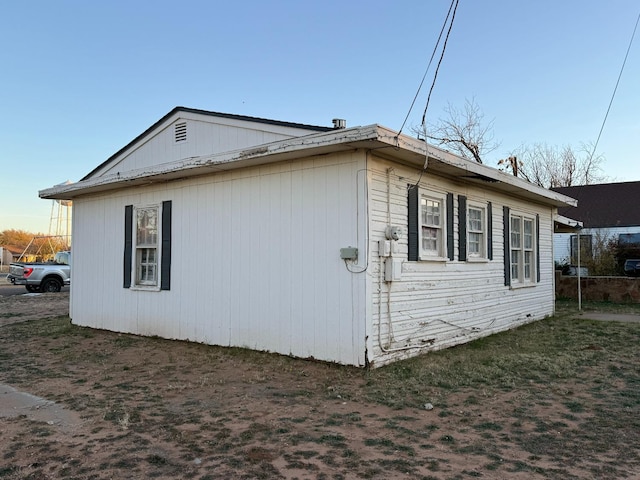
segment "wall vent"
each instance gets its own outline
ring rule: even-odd
[[[175,143],[184,142],[187,140],[187,126],[186,122],[179,122],[181,123],[176,123],[174,127],[175,139]]]

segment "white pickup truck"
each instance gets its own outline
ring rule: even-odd
[[[29,292],[59,292],[63,285],[70,285],[70,268],[71,252],[67,251],[56,252],[53,262],[37,263],[11,263],[7,281],[15,285],[24,285]]]

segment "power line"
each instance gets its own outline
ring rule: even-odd
[[[607,110],[605,115],[598,135],[589,159],[590,160],[592,159],[602,134],[613,102],[615,97],[620,80],[625,67],[629,52],[633,42],[640,18],[640,14],[639,12],[633,31],[624,59],[623,63],[618,76]]]
[[[426,129],[425,124],[426,115],[430,100],[432,92],[436,82],[439,69],[445,53],[448,40],[453,24],[459,1],[459,0],[455,0],[455,5],[445,40],[443,46],[440,58],[435,72],[433,81],[430,89],[425,107],[422,118],[423,129]]]
[[[449,20],[450,15],[455,3],[457,9],[457,0],[452,0],[447,14],[442,26],[441,30],[427,66],[421,81],[406,116],[398,133],[398,136],[404,128],[414,106],[423,85],[441,40],[444,31],[446,27]]]

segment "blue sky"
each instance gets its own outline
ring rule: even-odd
[[[255,1],[134,1],[36,1],[4,2],[0,22],[0,229],[14,228],[49,233],[51,201],[38,199],[38,191],[68,180],[77,181],[177,105],[330,127],[332,117],[346,118],[349,126],[378,123],[398,131],[410,106],[449,7],[449,0]],[[640,8],[638,0],[539,0],[535,1],[461,0],[427,116],[436,121],[447,104],[462,108],[467,98],[476,100],[501,147],[484,159],[490,166],[519,146],[537,143],[578,148],[583,143],[596,141]],[[604,172],[615,181],[640,181],[640,156],[635,145],[640,138],[640,37],[637,33],[597,151],[605,157]],[[431,78],[431,73],[404,130],[420,123]]]

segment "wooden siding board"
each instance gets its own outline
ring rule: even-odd
[[[326,169],[321,169],[313,175],[314,179],[309,185],[309,194],[313,199],[311,209],[311,218],[314,224],[313,229],[314,234],[311,243],[313,251],[313,265],[309,268],[313,271],[312,288],[312,304],[315,312],[327,311],[328,295],[327,281],[329,280],[328,263],[325,259],[329,259],[328,236],[328,211],[329,205],[327,173]],[[327,323],[320,321],[312,321],[314,343],[311,347],[313,351],[328,351],[327,332],[327,324],[332,321],[327,318]],[[330,325],[335,329],[335,324]]]
[[[290,291],[291,301],[289,305],[289,323],[291,343],[289,347],[289,353],[298,356],[303,356],[304,328],[301,320],[303,316],[304,308],[302,281],[290,282]],[[306,233],[304,227],[305,216],[302,208],[294,208],[295,203],[298,207],[301,201],[304,201],[302,180],[303,176],[302,170],[296,170],[291,172],[291,188],[288,201],[290,208],[289,214],[291,219],[290,234],[291,243],[295,245],[303,245]],[[286,274],[290,275],[291,279],[296,279],[300,280],[304,272],[304,266],[305,262],[303,256],[299,255],[291,255],[289,268]]]
[[[373,279],[372,322],[374,330],[373,352],[369,354],[375,365],[380,365],[396,359],[409,357],[423,351],[438,349],[542,318],[553,312],[553,294],[551,252],[552,209],[548,207],[537,207],[510,197],[429,175],[428,169],[420,186],[440,193],[451,192],[456,198],[461,195],[474,202],[491,202],[493,217],[491,222],[494,259],[486,262],[465,262],[458,259],[458,222],[454,222],[456,260],[447,262],[407,261],[404,254],[401,280],[390,284]],[[540,215],[540,236],[541,282],[534,287],[515,289],[504,286],[502,253],[503,247],[502,215],[495,217],[505,204],[517,211]],[[371,213],[371,243],[382,237],[388,214],[386,204],[387,162],[377,159],[372,163],[371,208],[378,210]],[[396,247],[396,256],[407,251],[407,196],[396,193],[406,191],[407,179],[414,175],[410,170],[396,165],[391,176],[391,189],[389,196],[394,204],[390,210],[392,225],[402,226],[404,234]],[[408,341],[416,343],[433,339],[433,344],[421,349],[401,350],[391,353],[384,353],[380,344],[388,346],[391,333],[395,341],[390,347],[400,347]],[[376,266],[372,271],[380,272],[381,262],[377,256],[371,256]],[[391,312],[392,332],[389,331],[387,309]],[[458,217],[459,201],[454,201],[454,215]],[[391,304],[387,307],[386,294],[391,289]],[[383,295],[376,293],[379,284]],[[380,329],[381,342],[376,341]]]
[[[355,339],[355,333],[364,331],[363,326],[353,327],[354,321],[364,325],[364,301],[353,297],[364,294],[365,276],[348,273],[339,254],[339,248],[349,245],[357,246],[362,230],[366,231],[366,217],[358,223],[357,172],[363,168],[362,155],[318,157],[313,163],[299,162],[210,176],[78,199],[76,206],[82,227],[78,227],[78,251],[87,255],[92,261],[78,263],[84,272],[77,277],[84,279],[95,271],[92,250],[100,248],[107,272],[89,288],[79,282],[74,287],[74,310],[79,323],[115,330],[226,345],[242,346],[344,363],[361,364],[364,360],[364,335]],[[122,288],[123,205],[147,204],[172,200],[172,255],[173,269],[171,291],[143,292]],[[101,223],[105,232],[105,241],[92,235]],[[91,306],[100,298],[106,299],[93,313]],[[113,268],[113,256],[120,259]]]

